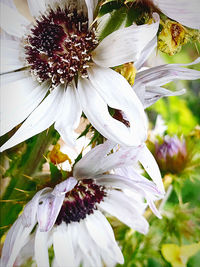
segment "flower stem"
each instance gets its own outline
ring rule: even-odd
[[[44,161],[44,157],[49,147],[49,145],[58,140],[59,136],[52,126],[48,131],[45,131],[36,136],[33,137],[26,142],[27,143],[25,151],[20,158],[16,156],[16,159],[11,162],[10,167],[6,172],[6,176],[11,178],[10,182],[3,196],[1,207],[0,222],[1,230],[0,237],[7,230],[6,227],[13,223],[22,209],[24,204],[29,200],[31,196],[31,192],[36,192],[37,186],[35,181],[31,178],[41,167]],[[30,195],[27,193],[30,192]]]

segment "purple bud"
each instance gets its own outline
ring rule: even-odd
[[[162,144],[158,144],[158,142],[155,146],[155,156],[159,166],[162,172],[168,172],[173,173],[175,174],[180,172],[185,168],[187,161],[187,151],[186,147],[185,140],[179,140],[177,136],[173,137],[165,136]]]

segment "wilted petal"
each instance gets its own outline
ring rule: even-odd
[[[23,26],[27,26],[29,23],[27,19],[18,13],[18,11],[11,8],[1,3],[0,2],[1,20],[1,25],[2,29],[8,33],[8,34],[13,35],[17,37],[21,37],[23,36],[25,31],[25,27]]]
[[[60,196],[55,196],[51,194],[47,195],[40,199],[37,211],[37,221],[38,219],[39,228],[41,232],[46,232],[50,230],[53,226],[56,220],[59,213],[65,197],[65,194],[59,195]]]
[[[92,57],[94,62],[100,66],[109,67],[117,66],[125,63],[134,61],[138,60],[140,55],[142,51],[145,47],[155,36],[158,30],[159,22],[159,18],[158,14],[154,13],[155,23],[138,26],[134,25],[121,29],[115,31],[103,39],[97,47],[92,53]]]
[[[61,196],[70,191],[74,188],[77,183],[77,180],[75,178],[71,177],[69,177],[69,178],[62,182],[56,185],[53,191],[52,190],[52,195],[57,196]]]
[[[104,144],[96,146],[95,148],[90,151],[75,165],[73,173],[75,177],[80,178],[94,177],[96,175],[101,174],[105,172],[115,168],[119,168],[127,165],[128,164],[130,165],[137,161],[139,152],[141,148],[140,146],[135,148],[124,147],[120,148],[117,152],[111,153],[107,155],[114,146],[115,145],[111,142],[108,141],[104,143]]]
[[[27,227],[28,227],[32,224],[36,223],[36,216],[38,205],[40,199],[42,194],[47,193],[52,189],[50,188],[44,188],[36,193],[34,197],[33,197],[31,201],[30,200],[26,206],[25,206],[21,217],[23,225]]]
[[[185,0],[175,0],[177,1],[171,0],[153,0],[153,1],[158,8],[166,15],[170,18],[188,27],[196,29],[200,29],[200,15],[199,17],[200,11],[200,7],[199,0],[189,0],[191,1]]]
[[[160,99],[160,98],[170,96],[176,96],[184,94],[187,91],[184,89],[182,89],[178,91],[171,91],[166,89],[162,87],[158,87],[154,86],[156,87],[146,87],[146,92],[145,90],[144,98],[142,99],[140,99],[144,106],[144,108],[146,108],[150,106]],[[137,92],[136,93],[137,95]]]
[[[187,64],[170,64],[162,65],[150,68],[146,70],[138,72],[136,76],[135,83],[133,87],[133,89],[135,85],[139,86],[139,84],[143,84],[146,86],[161,86],[172,81],[177,80],[192,80],[199,79],[200,77],[200,71],[195,70],[181,67],[184,66],[189,66],[194,65],[200,62],[200,57],[191,63]]]

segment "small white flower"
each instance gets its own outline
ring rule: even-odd
[[[135,81],[133,87],[134,91],[137,95],[140,100],[143,104],[144,108],[146,108],[153,104],[158,100],[163,97],[180,95],[185,93],[185,89],[173,92],[162,87],[164,85],[172,81],[179,80],[195,80],[200,78],[200,71],[195,70],[191,69],[183,68],[183,66],[189,66],[197,64],[200,62],[200,57],[193,62],[188,64],[166,64],[148,68],[142,71],[142,66],[154,49],[158,45],[155,37],[145,48],[142,52],[138,60],[134,64],[134,65],[138,71],[136,75]]]
[[[19,255],[25,255],[24,260],[33,255],[38,267],[49,267],[48,247],[53,246],[55,256],[54,261],[55,266],[61,266],[78,267],[81,263],[85,266],[113,266],[117,263],[123,264],[123,256],[115,240],[112,228],[102,213],[105,212],[112,215],[130,227],[144,234],[148,232],[148,224],[142,215],[148,204],[156,215],[161,217],[152,201],[162,198],[164,191],[159,169],[152,155],[147,149],[145,145],[142,145],[133,149],[125,147],[117,149],[111,142],[108,141],[103,144],[99,145],[86,154],[74,167],[73,172],[73,176],[59,184],[53,189],[49,188],[45,188],[38,192],[30,202],[25,207],[23,212],[16,221],[9,231],[6,238],[2,252],[2,266],[9,267],[23,260]],[[139,160],[155,182],[150,181],[139,174],[130,166]],[[147,203],[143,202],[145,198]],[[109,174],[111,170],[113,174]]]
[[[33,24],[15,10],[1,3],[2,14],[1,19],[1,28],[15,39],[7,38],[2,41],[2,58],[1,71],[2,75],[1,98],[1,135],[5,134],[18,124],[24,122],[17,132],[1,147],[2,151],[11,147],[43,131],[55,123],[55,128],[66,142],[74,145],[75,136],[73,131],[78,125],[82,110],[94,127],[107,138],[124,145],[138,145],[146,139],[147,128],[144,117],[144,111],[142,105],[126,80],[110,68],[139,58],[141,51],[157,33],[159,22],[158,14],[153,14],[156,22],[149,25],[132,26],[115,31],[98,44],[96,30],[91,26],[93,10],[97,1],[86,1],[87,8],[84,1],[63,0],[58,2],[49,0],[29,0],[28,4],[35,21]],[[116,120],[109,114],[108,106],[124,111],[130,123],[129,129],[122,123]]]

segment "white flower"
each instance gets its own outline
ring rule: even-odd
[[[187,66],[194,65],[200,62],[200,57],[193,62],[188,64],[166,64],[148,68],[142,71],[142,64],[146,61],[153,50],[156,46],[157,42],[155,37],[145,48],[142,52],[138,60],[134,64],[134,65],[138,71],[136,74],[136,76],[133,87],[134,91],[144,106],[145,109],[156,102],[156,101],[165,96],[171,96],[180,95],[185,93],[185,89],[173,92],[162,87],[164,85],[172,81],[179,80],[195,80],[200,78],[200,71],[195,70],[191,69],[183,68],[183,66]]]
[[[28,0],[31,14],[35,17],[34,25],[15,10],[1,3],[1,28],[16,39],[12,40],[7,38],[2,41],[2,58],[1,71],[2,75],[1,98],[1,136],[17,125],[25,121],[19,129],[2,147],[2,151],[11,147],[43,131],[55,123],[55,128],[66,142],[74,145],[75,136],[73,131],[78,125],[82,110],[94,127],[107,138],[124,145],[138,145],[146,139],[146,128],[144,111],[142,105],[126,80],[119,74],[109,68],[130,61],[138,59],[142,50],[155,35],[158,29],[159,21],[158,15],[154,14],[155,22],[150,25],[132,26],[115,31],[98,44],[95,29],[88,25],[88,14],[90,23],[92,19],[92,10],[96,1],[86,1],[88,11],[84,1],[63,0],[58,3],[50,0]],[[108,106],[124,111],[130,122],[129,128],[122,123],[112,118],[108,110]]]
[[[102,213],[103,212],[109,213],[130,227],[144,234],[148,232],[148,224],[142,215],[148,203],[157,216],[160,216],[153,202],[153,201],[162,197],[164,191],[159,169],[153,157],[144,144],[135,148],[122,148],[116,149],[112,143],[108,141],[103,144],[99,145],[86,154],[74,167],[73,172],[73,176],[59,184],[53,189],[49,188],[45,188],[38,192],[30,202],[25,207],[23,212],[16,221],[9,231],[6,238],[2,252],[2,266],[9,267],[18,262],[22,262],[20,255],[24,255],[25,259],[33,255],[38,267],[48,267],[49,263],[48,248],[53,246],[55,256],[54,261],[55,266],[67,266],[71,267],[80,265],[87,266],[113,266],[117,263],[123,263],[123,256],[115,240],[112,228]],[[139,160],[142,164],[154,182],[150,181],[139,174],[131,168],[131,172],[125,173],[126,168]],[[114,174],[109,174],[112,169]],[[146,198],[147,203],[143,202]]]

